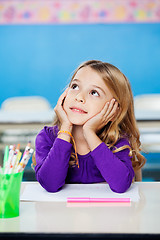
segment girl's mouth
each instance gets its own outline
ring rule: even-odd
[[[84,114],[88,113],[82,109],[74,107],[69,108],[71,109],[71,111],[83,114]]]

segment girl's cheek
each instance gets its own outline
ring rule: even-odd
[[[67,94],[66,95],[66,99],[72,94],[72,90],[73,89],[69,88]]]
[[[66,97],[66,99],[68,102],[74,99],[75,95],[76,92],[72,89],[70,89],[67,94]]]
[[[67,93],[67,94],[71,94],[73,89],[69,87],[69,89]]]

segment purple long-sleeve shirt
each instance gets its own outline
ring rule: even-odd
[[[125,192],[130,186],[132,182],[134,175],[134,171],[132,167],[131,158],[129,155],[129,150],[128,148],[118,152],[114,153],[107,147],[105,143],[102,143],[92,151],[85,155],[78,155],[79,167],[69,167],[69,162],[71,153],[73,150],[72,144],[64,140],[57,138],[58,128],[57,126],[53,127],[44,127],[36,137],[36,160],[37,164],[35,167],[36,177],[39,182],[47,191],[51,192],[55,192],[61,189],[65,183],[94,183],[107,182],[112,190],[119,193]],[[118,148],[124,145],[129,145],[127,139],[123,138],[117,142],[115,146]]]

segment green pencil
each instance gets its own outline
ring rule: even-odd
[[[7,160],[8,160],[9,153],[9,149],[8,144],[5,148],[5,150],[3,162],[3,170],[5,168]]]

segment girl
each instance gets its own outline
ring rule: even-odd
[[[137,128],[134,113],[132,92],[128,80],[120,70],[111,64],[94,60],[82,63],[75,72],[68,87],[60,97],[54,110],[57,116],[53,127],[46,127],[37,135],[36,142],[36,165],[35,167],[36,177],[40,184],[49,192],[55,192],[61,189],[65,183],[94,183],[107,182],[112,190],[119,193],[123,193],[129,188],[136,173],[140,181],[140,168],[145,164],[145,159],[140,153],[140,147],[139,132]]]

